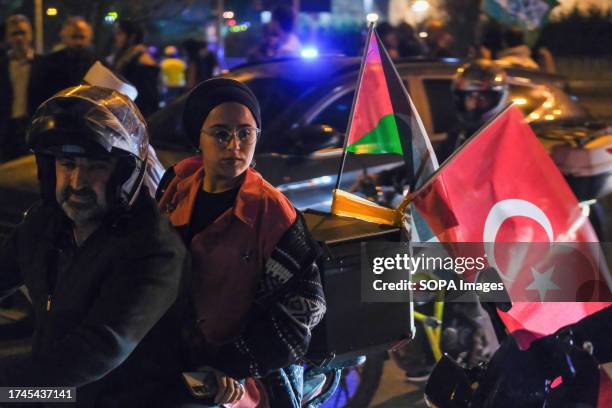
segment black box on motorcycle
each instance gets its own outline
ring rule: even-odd
[[[307,224],[313,236],[323,247],[324,254],[319,264],[322,273],[323,285],[327,303],[327,312],[321,323],[314,329],[308,355],[322,356],[332,355],[348,357],[388,349],[394,345],[412,337],[412,308],[410,303],[365,303],[361,301],[361,242],[400,242],[400,232],[398,228],[307,210],[304,215]]]

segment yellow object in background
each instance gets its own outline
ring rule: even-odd
[[[185,73],[187,68],[186,64],[183,60],[173,57],[165,58],[161,63],[162,78],[163,82],[166,87],[171,87],[178,88],[186,86],[186,78]]]

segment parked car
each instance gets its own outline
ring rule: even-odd
[[[245,82],[251,87],[261,103],[263,130],[256,152],[256,168],[273,184],[286,194],[298,208],[328,210],[331,202],[331,193],[336,181],[344,134],[352,104],[360,62],[359,58],[333,56],[314,59],[288,59],[240,66],[229,72],[228,76]],[[511,99],[522,108],[546,147],[566,141],[568,137],[587,140],[594,131],[590,128],[592,120],[587,111],[564,91],[564,82],[562,77],[537,71],[511,68],[508,72]],[[460,62],[453,60],[436,61],[428,60],[407,60],[397,62],[396,66],[435,146],[446,137],[447,132],[455,126],[456,120],[451,91],[451,79]],[[0,240],[19,221],[23,213],[38,197],[35,161],[32,155],[0,165]],[[163,164],[168,166],[195,152],[182,131],[181,117],[185,99],[184,95],[148,118],[151,140]],[[392,185],[397,182],[397,173],[401,172],[401,158],[393,155],[364,155],[359,162],[350,161],[342,179],[344,189],[354,184],[365,169],[382,184]]]

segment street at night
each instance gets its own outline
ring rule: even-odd
[[[511,408],[612,407],[612,62],[612,5],[608,0],[136,0],[130,1],[0,0],[0,406],[150,407],[317,408]]]

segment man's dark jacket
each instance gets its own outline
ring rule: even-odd
[[[10,60],[8,55],[0,55],[0,137],[0,141],[8,131],[8,124],[11,117],[13,101],[13,89],[10,76]],[[43,57],[37,54],[34,54],[34,58],[31,63],[30,78],[32,78],[33,72],[38,69],[37,67],[41,62]],[[28,86],[28,115],[32,115],[35,107],[30,102],[31,96],[33,92],[32,82],[30,79]]]
[[[83,78],[91,66],[95,63],[96,59],[95,55],[88,49],[76,52],[64,47],[64,49],[54,52],[43,57],[39,64],[35,65],[31,75],[31,84],[32,90],[30,104],[30,108],[33,113],[41,103],[63,89],[78,85],[82,82]]]
[[[69,263],[58,269],[57,278],[52,279],[52,269],[58,256],[62,256],[58,248],[67,220],[57,205],[42,205],[32,209],[0,249],[0,298],[25,283],[32,298],[35,316],[35,330],[31,354],[21,361],[8,364],[0,362],[0,386],[77,386],[77,406],[111,406],[144,406],[147,397],[159,397],[165,383],[177,379],[180,365],[176,338],[180,308],[175,304],[187,253],[181,240],[165,217],[161,216],[145,189],[132,209],[109,219],[79,247]]]

